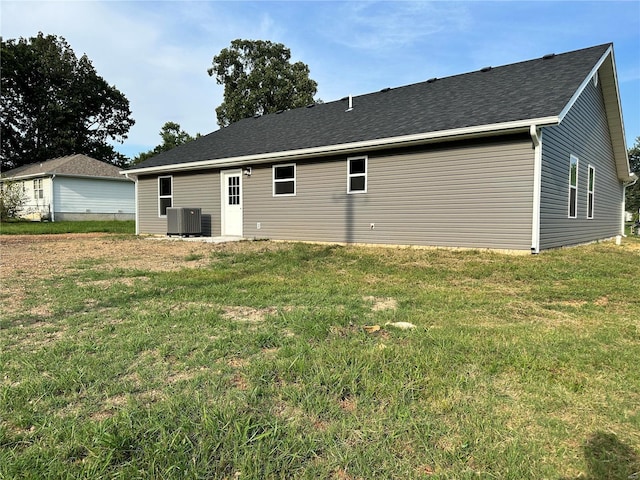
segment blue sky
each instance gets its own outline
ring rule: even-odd
[[[213,57],[235,39],[260,39],[283,43],[292,51],[292,60],[309,64],[311,77],[318,82],[318,97],[325,102],[378,90],[476,70],[488,65],[496,66],[613,41],[627,142],[630,147],[640,134],[640,1],[561,2],[541,1],[412,2],[408,1],[377,2],[291,1],[286,2],[88,1],[52,1],[44,2],[3,0],[0,6],[2,38],[34,37],[39,31],[64,37],[78,56],[86,53],[104,80],[120,89],[129,100],[136,123],[124,144],[116,144],[117,150],[131,157],[160,143],[159,131],[166,121],[178,122],[189,134],[208,133],[217,129],[215,109],[222,101],[223,89],[207,72]]]

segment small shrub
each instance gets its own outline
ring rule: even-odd
[[[6,221],[10,219],[14,219],[18,217],[18,213],[22,210],[25,200],[24,194],[22,190],[21,185],[15,182],[4,182],[0,189],[0,221]]]

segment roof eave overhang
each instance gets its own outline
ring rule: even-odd
[[[34,179],[38,178],[59,177],[91,179],[97,180],[96,179],[122,182],[123,181],[133,181],[127,178],[121,177],[99,176],[58,173],[54,172],[41,172],[25,175],[20,175],[8,177],[2,177],[1,180],[12,181],[20,181]]]
[[[7,181],[15,181],[26,180],[45,177],[49,177],[53,174],[41,172],[43,173],[28,174],[26,175],[7,176],[7,177],[3,176],[0,180]]]
[[[234,167],[253,164],[287,161],[340,154],[348,154],[368,151],[419,145],[434,143],[524,132],[529,132],[532,125],[537,127],[555,125],[559,123],[559,118],[554,116],[534,119],[528,119],[516,121],[446,130],[341,144],[269,153],[181,163],[126,170],[119,172],[124,175],[130,174],[137,175],[218,168]]]

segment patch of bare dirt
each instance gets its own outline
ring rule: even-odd
[[[292,248],[285,243],[255,242],[229,243],[221,244],[180,241],[162,241],[155,238],[144,237],[124,238],[118,235],[102,233],[83,234],[25,235],[0,235],[0,312],[10,315],[25,311],[24,303],[36,280],[45,280],[66,274],[72,275],[87,264],[97,269],[113,270],[117,269],[151,271],[173,271],[186,268],[193,269],[206,267],[212,260],[212,254],[216,252],[234,252],[251,250],[256,252]],[[94,281],[93,286],[104,287],[117,282],[131,285],[148,279],[144,277]],[[47,299],[43,298],[42,304],[29,312],[37,319],[49,316]],[[257,318],[267,312],[253,314]]]
[[[372,311],[391,310],[397,310],[397,303],[396,299],[389,297],[385,298],[381,298],[372,296],[366,296],[362,298],[366,302],[372,303]]]
[[[258,309],[244,306],[225,306],[223,309],[223,316],[224,318],[241,322],[252,323],[256,323],[263,322],[267,315],[276,315],[278,311],[275,307],[262,308]]]

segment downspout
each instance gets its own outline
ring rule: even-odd
[[[136,175],[133,180],[134,182],[134,200],[135,230],[135,234],[139,236],[139,225],[138,202],[138,178]],[[131,179],[126,171],[124,174],[127,179]]]
[[[540,250],[540,217],[541,195],[542,146],[542,132],[534,125],[530,125],[530,133],[534,147],[534,164],[533,187],[532,231],[531,254],[538,254]]]
[[[54,188],[54,180],[57,174],[53,174],[51,178],[50,203],[49,201],[50,209],[50,220],[51,222],[55,222],[55,215]]]

